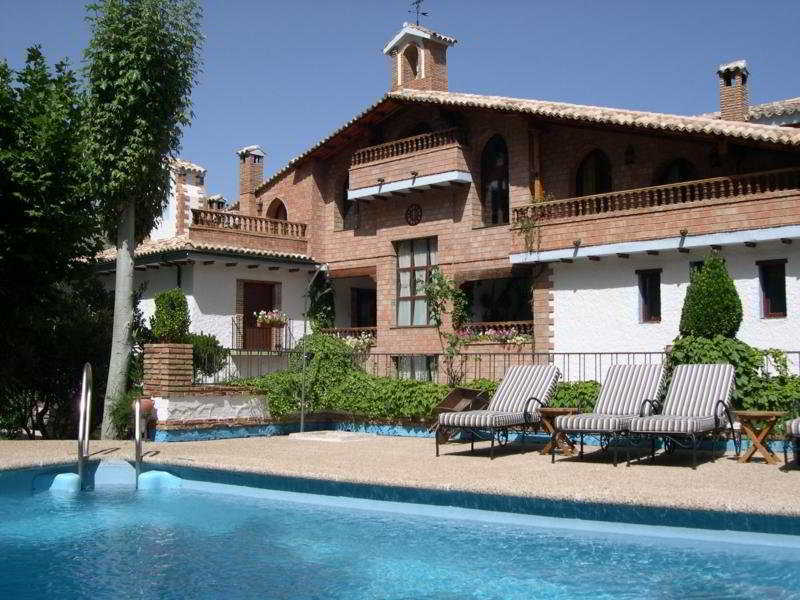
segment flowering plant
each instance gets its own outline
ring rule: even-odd
[[[272,310],[268,311],[262,310],[253,313],[256,318],[256,323],[258,327],[265,327],[286,325],[289,319],[286,314],[278,310]]]
[[[368,332],[363,332],[357,336],[341,336],[341,339],[352,349],[354,353],[360,353],[367,352],[376,342],[375,336]]]
[[[478,328],[474,328],[467,326],[455,332],[457,336],[467,343],[474,342],[497,342],[507,344],[522,345],[533,342],[531,334],[522,333],[514,326],[509,327],[491,328],[483,329],[482,327]]]

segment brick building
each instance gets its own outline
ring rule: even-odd
[[[448,91],[447,59],[456,39],[416,25],[405,24],[383,49],[388,61],[389,93],[261,183],[248,169],[263,169],[262,157],[248,147],[241,152],[243,194],[234,209],[199,211],[192,223],[204,240],[262,249],[266,241],[255,235],[263,220],[279,216],[303,228],[304,254],[328,265],[336,296],[336,329],[342,333],[376,332],[375,352],[397,356],[394,367],[411,377],[431,377],[440,343],[428,317],[420,281],[434,264],[466,290],[472,318],[464,333],[474,339],[467,352],[518,352],[521,346],[503,343],[495,330],[522,334],[526,352],[659,351],[677,335],[680,309],[691,269],[712,249],[723,253],[744,301],[745,317],[740,337],[754,344],[793,349],[800,326],[800,253],[800,121],[800,98],[750,107],[748,100],[749,72],[744,60],[719,67],[720,113],[684,116]],[[229,219],[238,219],[239,229],[230,228]]]
[[[155,296],[162,291],[177,287],[184,291],[189,308],[192,332],[214,334],[225,347],[234,350],[233,361],[241,373],[251,373],[250,351],[280,350],[292,347],[304,332],[303,296],[310,279],[319,267],[307,253],[306,224],[288,221],[285,207],[275,204],[261,217],[253,190],[262,182],[264,152],[257,146],[249,146],[235,152],[240,178],[240,191],[238,201],[230,206],[221,195],[206,195],[205,180],[206,170],[200,166],[181,159],[172,162],[171,190],[164,212],[148,238],[135,249],[135,288],[141,292],[139,307],[147,322],[153,313]],[[290,321],[284,327],[258,327],[253,312],[273,309],[283,311]],[[115,250],[111,249],[100,254],[98,268],[110,288],[114,285]]]

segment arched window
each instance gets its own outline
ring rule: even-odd
[[[580,164],[576,176],[576,196],[583,196],[599,194],[610,192],[612,188],[611,166],[608,158],[605,153],[598,149],[589,153]]]
[[[403,54],[407,66],[410,72],[410,79],[416,79],[420,76],[419,69],[419,52],[416,45],[410,43]]]
[[[674,160],[664,167],[655,181],[654,185],[664,185],[689,181],[696,179],[696,170],[693,164],[684,158],[679,158]]]
[[[266,214],[267,218],[278,220],[287,220],[287,210],[283,202],[279,198],[275,198],[269,206]]]
[[[500,135],[494,135],[486,144],[483,150],[481,160],[481,168],[483,199],[484,204],[489,214],[490,224],[504,224],[509,222],[509,161],[506,143]]]

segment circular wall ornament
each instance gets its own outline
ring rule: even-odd
[[[405,215],[406,220],[408,224],[413,226],[419,224],[422,219],[422,210],[419,204],[410,204],[407,209]]]

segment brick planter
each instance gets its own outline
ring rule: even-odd
[[[177,394],[188,394],[191,390],[193,374],[192,370],[193,352],[191,344],[165,344],[146,344],[144,348],[144,362],[143,395],[153,397],[167,397]]]

